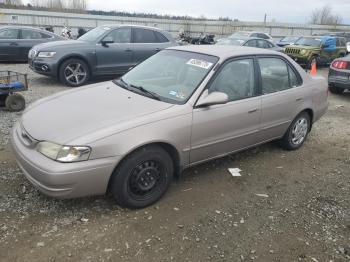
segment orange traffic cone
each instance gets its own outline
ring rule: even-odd
[[[313,62],[311,66],[311,73],[310,71],[311,76],[316,76],[317,72],[317,67],[316,62]]]

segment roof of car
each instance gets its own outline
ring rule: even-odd
[[[280,54],[278,52],[266,49],[254,48],[238,46],[213,45],[189,45],[185,46],[179,46],[167,48],[171,50],[176,50],[192,52],[210,55],[218,57],[222,59],[224,59],[235,56],[260,54],[265,55],[274,54],[272,55]]]
[[[98,27],[108,27],[112,28],[127,27],[133,27],[149,29],[160,31],[164,31],[162,29],[155,27],[139,25],[129,24],[105,24]]]

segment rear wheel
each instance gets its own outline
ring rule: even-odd
[[[142,208],[150,205],[156,202],[167,190],[173,178],[174,169],[173,162],[169,154],[163,149],[157,146],[148,146],[136,151],[127,157],[113,173],[110,185],[110,190],[117,203],[122,207],[133,208]]]
[[[23,96],[15,93],[8,96],[7,97],[5,101],[5,105],[8,110],[12,112],[16,112],[24,110],[25,106],[25,100]]]
[[[342,94],[344,91],[344,89],[337,87],[333,85],[329,86],[329,89],[331,93],[336,94]]]
[[[290,150],[295,150],[300,148],[304,143],[306,139],[310,129],[310,117],[308,113],[306,112],[302,112],[294,119],[284,136],[281,140],[281,144],[285,149]]]
[[[75,87],[82,86],[82,85],[86,84],[89,79],[90,71],[88,66],[83,60],[79,59],[68,59],[60,66],[59,73],[59,78],[62,83],[68,86]]]

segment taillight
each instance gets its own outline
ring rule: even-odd
[[[337,60],[332,63],[332,67],[338,69],[347,69],[348,67],[348,63],[347,61]]]

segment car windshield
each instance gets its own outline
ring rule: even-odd
[[[283,37],[285,38],[281,39],[281,41],[286,42],[294,42],[300,38],[298,37],[290,36],[286,36],[288,37]]]
[[[102,27],[98,27],[94,29],[93,29],[80,37],[78,40],[91,42],[95,42],[100,39],[100,37],[104,35],[106,32],[110,30],[110,28],[105,26],[100,26]]]
[[[173,50],[164,50],[146,60],[126,74],[120,79],[114,81],[117,85],[151,98],[174,104],[184,104],[190,97],[219,59],[217,57],[201,54],[183,51]]]
[[[222,39],[218,40],[216,44],[219,45],[228,45],[241,46],[244,42],[244,40],[238,39],[228,38],[224,38],[226,39]]]
[[[229,38],[234,38],[245,37],[249,37],[251,33],[249,32],[237,32],[229,36]]]
[[[307,38],[304,37],[300,38],[297,42],[296,40],[295,45],[301,45],[315,47],[321,47],[321,43],[322,43],[321,39],[317,38]]]

